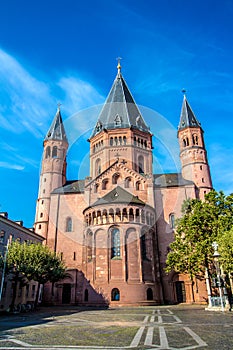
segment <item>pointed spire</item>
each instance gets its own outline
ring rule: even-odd
[[[184,129],[188,127],[201,127],[201,126],[195,115],[190,106],[185,95],[186,91],[183,89],[182,91],[184,95],[183,100],[180,118],[180,122],[178,128],[179,130]]]
[[[61,103],[58,103],[57,111],[52,123],[47,134],[45,138],[45,140],[60,140],[68,142],[67,140],[65,131],[61,115],[60,110]]]
[[[127,128],[133,127],[143,131],[150,132],[148,127],[145,122],[135,102],[131,93],[128,88],[126,83],[121,73],[120,57],[118,59],[118,63],[117,67],[118,71],[115,79],[108,96],[98,118],[95,128],[91,137],[93,137],[104,129]]]

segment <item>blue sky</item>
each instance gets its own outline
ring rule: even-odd
[[[74,179],[88,175],[88,143],[84,142],[88,137],[99,110],[108,93],[116,74],[116,57],[122,56],[122,73],[137,103],[142,106],[144,116],[155,136],[155,157],[158,170],[169,171],[178,171],[174,153],[176,133],[182,102],[181,88],[187,89],[187,97],[205,132],[205,139],[214,187],[227,193],[233,192],[232,131],[233,92],[232,58],[233,54],[232,38],[233,32],[233,1],[193,0],[97,1],[61,0],[53,1],[10,0],[1,2],[0,24],[0,211],[8,211],[9,217],[15,220],[23,219],[26,226],[33,226],[42,151],[42,142],[55,114],[58,102],[62,103],[61,109],[71,146],[68,156],[68,179]]]

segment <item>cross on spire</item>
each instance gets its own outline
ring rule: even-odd
[[[60,110],[60,106],[63,105],[59,102],[58,101],[57,105],[59,112]]]
[[[118,73],[122,72],[121,71],[121,62],[122,58],[121,57],[117,57],[116,60],[118,61],[117,70],[118,68]]]

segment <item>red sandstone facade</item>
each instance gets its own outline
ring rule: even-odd
[[[169,245],[173,239],[174,229],[174,219],[180,217],[182,202],[188,198],[203,198],[212,186],[202,129],[184,96],[178,133],[182,174],[152,174],[152,136],[121,74],[121,68],[118,64],[118,72],[106,102],[100,114],[90,139],[90,176],[84,180],[66,181],[66,156],[68,144],[59,108],[48,133],[45,138],[35,225],[35,231],[44,237],[48,245],[62,256],[68,268],[68,278],[55,285],[53,294],[49,284],[45,290],[45,301],[58,304],[101,305],[107,304],[118,305],[135,304],[142,305],[191,301],[191,284],[187,277],[172,273],[166,275],[164,268]],[[201,302],[205,301],[206,294],[205,285],[197,282],[195,300]]]

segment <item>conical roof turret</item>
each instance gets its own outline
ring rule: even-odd
[[[92,137],[99,133],[104,129],[127,128],[133,127],[143,131],[150,132],[148,127],[145,122],[140,112],[138,107],[135,102],[131,93],[121,73],[121,67],[119,61],[117,67],[118,71],[115,79],[105,103],[99,116],[95,127],[93,131]]]
[[[189,104],[185,95],[184,96],[184,97],[181,111],[179,127],[178,128],[179,130],[184,129],[188,127],[201,127],[201,125],[199,121],[197,119]]]
[[[51,125],[47,134],[45,138],[45,140],[59,140],[68,142],[66,136],[61,114],[60,112],[60,108],[58,107],[56,114]]]

